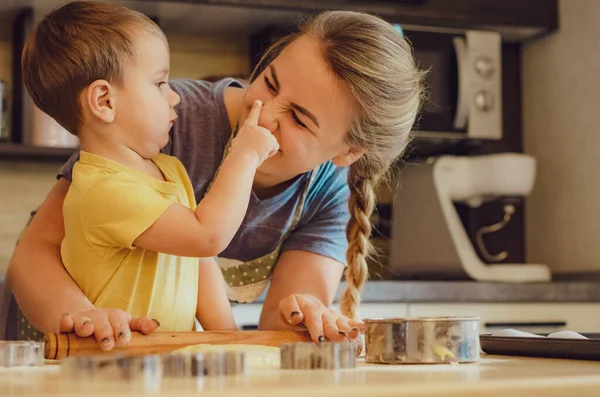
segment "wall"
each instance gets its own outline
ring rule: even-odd
[[[60,164],[39,164],[23,163],[11,164],[0,161],[0,279],[4,273],[19,235],[29,216],[30,211],[34,209],[40,204],[55,181],[54,176]],[[214,75],[227,76],[246,75],[249,71],[249,58],[246,40],[238,41],[220,37],[175,35],[169,35],[171,55],[172,78],[201,78]],[[10,83],[11,51],[10,41],[6,32],[0,31],[0,78]]]
[[[588,271],[600,269],[600,245],[598,241],[600,205],[600,135],[599,126],[600,116],[600,8],[598,0],[560,0],[560,29],[556,34],[527,45],[523,51],[523,90],[524,150],[538,158],[538,173],[535,188],[527,202],[527,243],[528,261],[549,264],[557,274],[576,268]]]

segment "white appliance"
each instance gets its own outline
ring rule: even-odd
[[[547,266],[539,264],[528,264],[486,263],[479,258],[457,212],[454,202],[462,202],[473,208],[480,206],[483,202],[501,196],[526,196],[531,192],[535,178],[535,158],[516,152],[476,156],[442,156],[420,164],[407,165],[401,172],[393,206],[392,240],[390,246],[390,266],[400,278],[469,279],[492,282],[542,282],[551,280],[551,272]],[[510,208],[506,208],[506,216],[510,217]]]

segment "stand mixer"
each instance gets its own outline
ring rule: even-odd
[[[469,279],[492,282],[550,282],[551,274],[548,266],[537,264],[485,263],[479,258],[453,203],[460,202],[477,209],[485,200],[492,200],[500,196],[527,196],[532,190],[535,177],[535,158],[515,152],[475,156],[442,156],[423,163],[407,165],[401,172],[399,185],[394,198],[393,211],[392,240],[390,246],[390,266],[395,273],[402,278],[453,279]],[[482,245],[481,234],[495,231],[508,221],[514,208],[505,205],[505,218],[499,224],[485,228],[478,233],[478,242]],[[494,258],[483,249],[484,255]]]

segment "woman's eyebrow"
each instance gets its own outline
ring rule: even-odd
[[[269,67],[271,71],[275,87],[278,91],[280,89],[280,85],[275,68],[273,65],[269,65]]]
[[[312,120],[315,125],[319,128],[320,128],[319,122],[318,121],[315,115],[314,115],[309,111],[305,108],[297,104],[292,102],[291,104],[290,102],[290,106],[306,116]]]
[[[317,127],[320,128],[319,123],[315,115],[305,108],[297,104],[292,102],[290,106],[307,117],[310,118]],[[280,84],[277,75],[275,67],[272,65],[268,65],[271,72],[273,80],[276,90],[280,90]]]

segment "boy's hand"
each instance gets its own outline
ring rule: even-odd
[[[63,315],[60,321],[60,332],[74,332],[81,337],[87,337],[93,334],[100,345],[101,349],[105,351],[109,351],[113,349],[116,343],[121,344],[126,344],[130,341],[131,335],[131,331],[137,331],[147,334],[154,332],[160,325],[158,321],[145,316],[139,317],[133,317],[128,313],[119,309],[95,309],[77,313],[72,315],[68,314]]]
[[[257,167],[261,165],[264,161],[275,154],[279,150],[279,146],[277,140],[269,130],[258,125],[262,104],[258,99],[254,104],[242,127],[235,138],[232,143],[232,152],[240,153],[243,151],[256,155],[258,160]]]

